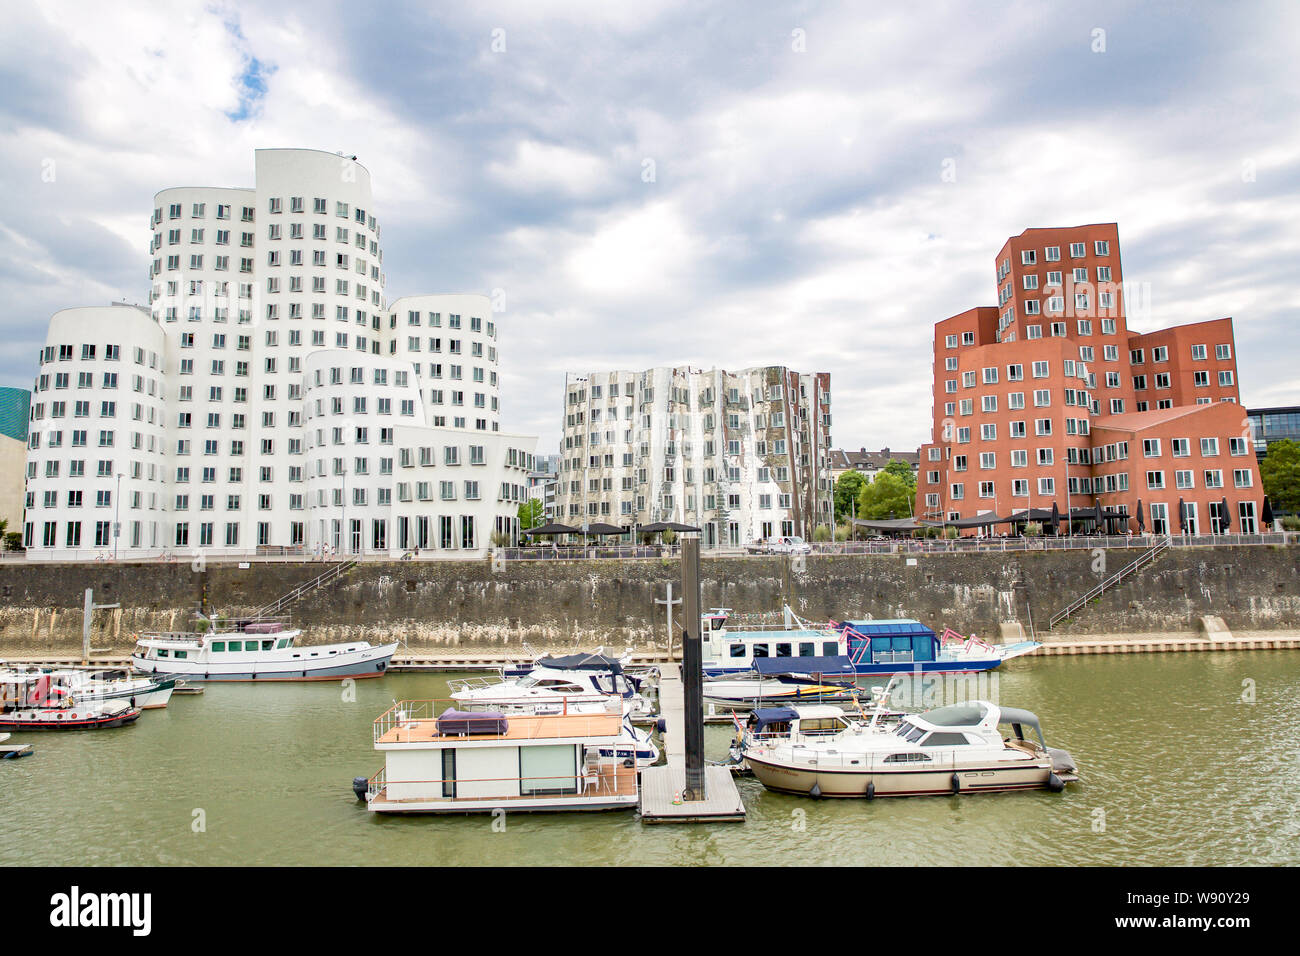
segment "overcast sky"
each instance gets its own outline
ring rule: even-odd
[[[1300,67],[1300,4],[1097,3],[940,3],[488,2],[463,5],[277,3],[27,3],[8,5],[0,39],[0,383],[30,387],[50,314],[63,307],[146,300],[151,196],[169,185],[252,185],[255,147],[310,147],[355,154],[372,174],[389,295],[504,289],[501,329],[503,429],[540,435],[539,453],[557,450],[564,372],[679,364],[733,369],[771,363],[831,373],[836,446],[913,448],[928,439],[932,323],[974,306],[997,304],[993,257],[1006,238],[1030,227],[1118,221],[1125,278],[1141,285],[1151,307],[1129,321],[1137,331],[1231,315],[1235,319],[1242,400],[1248,406],[1300,404]]]

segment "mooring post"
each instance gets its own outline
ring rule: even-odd
[[[700,595],[699,540],[695,537],[687,537],[682,540],[682,611],[684,620],[682,638],[682,675],[684,714],[684,766],[685,778],[682,799],[688,801],[701,801],[705,799],[705,784],[703,742],[703,685]]]
[[[92,619],[94,606],[93,601],[93,588],[86,588],[84,599],[83,622],[82,661],[83,665],[89,665]]]

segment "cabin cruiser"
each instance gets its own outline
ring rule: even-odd
[[[176,678],[162,677],[146,677],[134,675],[122,667],[95,671],[70,669],[53,672],[67,677],[76,701],[111,700],[129,700],[144,709],[161,709],[166,707],[172,695],[176,682]]]
[[[624,673],[621,661],[601,654],[577,654],[560,657],[541,657],[525,676],[505,679],[504,672],[497,678],[469,678],[449,681],[450,695],[457,707],[467,710],[523,710],[536,714],[564,713],[579,704],[590,703],[602,704],[610,695],[623,699],[627,713],[637,716],[653,714],[653,705]]]
[[[701,616],[703,666],[707,676],[749,672],[759,660],[812,656],[843,656],[849,658],[856,674],[933,673],[953,673],[989,670],[1039,647],[1040,642],[1027,641],[1006,645],[993,645],[946,630],[942,638],[922,622],[911,619],[832,621],[825,627],[813,627],[800,620],[787,606],[784,613],[784,627],[737,630],[728,629],[729,609],[717,608]]]
[[[1028,711],[1001,707],[986,701],[974,701],[903,717],[893,728],[874,720],[867,724],[847,720],[843,727],[826,714],[807,714],[816,726],[804,726],[802,708],[795,708],[795,715],[781,731],[747,736],[743,748],[744,762],[768,790],[818,797],[867,797],[986,792],[1043,788],[1058,792],[1078,777],[1074,761],[1066,751],[1045,746],[1038,718]],[[1013,733],[1004,739],[998,728],[1008,724]]]
[[[438,701],[400,701],[375,721],[373,735],[375,749],[385,754],[385,766],[371,778],[354,778],[353,790],[371,812],[428,813],[514,812],[633,809],[639,801],[637,769],[615,753],[625,720],[621,701],[610,698],[603,711],[540,714],[462,711]]]
[[[77,701],[65,675],[34,672],[6,671],[0,674],[0,731],[27,730],[72,730],[116,728],[135,721],[143,711],[129,700],[105,700]]]
[[[193,631],[146,633],[139,636],[132,657],[133,667],[141,673],[182,678],[188,681],[278,681],[354,679],[383,676],[398,643],[375,646],[363,641],[325,645],[298,645],[301,629],[289,627],[285,619],[258,618],[226,619],[200,617],[202,629]]]

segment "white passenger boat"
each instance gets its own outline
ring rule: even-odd
[[[624,725],[623,705],[611,699],[604,713],[514,714],[441,710],[442,701],[401,701],[374,722],[374,747],[385,755],[385,767],[371,779],[355,778],[352,788],[372,812],[427,813],[517,812],[632,809],[638,802],[637,770],[608,752],[617,747]]]
[[[298,645],[301,629],[289,627],[284,620],[258,619],[211,620],[207,631],[145,633],[139,636],[132,657],[133,668],[142,673],[183,678],[187,681],[280,681],[357,679],[384,675],[398,644],[375,646],[363,641],[325,645]]]
[[[469,710],[524,710],[537,714],[565,713],[578,704],[594,704],[603,708],[606,698],[612,695],[623,700],[628,713],[637,716],[653,714],[653,705],[624,674],[621,660],[599,654],[576,654],[562,657],[541,657],[525,676],[510,678],[466,678],[449,681],[450,695],[458,708]]]
[[[6,671],[0,674],[0,731],[31,730],[74,730],[116,728],[134,722],[141,714],[141,708],[123,700],[77,702],[65,678],[52,674],[29,672]]]
[[[986,792],[1043,788],[1058,791],[1078,776],[1073,760],[1066,751],[1046,747],[1037,717],[1028,711],[1001,707],[985,701],[974,701],[904,717],[892,730],[875,721],[867,724],[849,721],[844,727],[827,725],[828,714],[797,712],[786,732],[748,737],[742,751],[746,763],[761,783],[770,790],[817,797],[864,797]],[[1010,725],[1014,735],[1003,740],[998,726]],[[804,719],[816,722],[816,733],[809,734]],[[1037,740],[1026,739],[1025,729],[1033,730]]]

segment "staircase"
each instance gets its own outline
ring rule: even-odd
[[[1166,538],[1114,574],[1110,576],[1081,596],[1051,618],[1048,626],[1049,630],[1066,620],[1089,602],[1098,597],[1107,590],[1115,586],[1144,567],[1151,564],[1165,551],[1171,546]]]
[[[304,595],[321,587],[340,577],[358,563],[356,559],[337,563],[321,574],[309,581],[296,587],[280,597],[275,601],[258,609],[255,613],[255,617],[262,618],[275,614]]]

